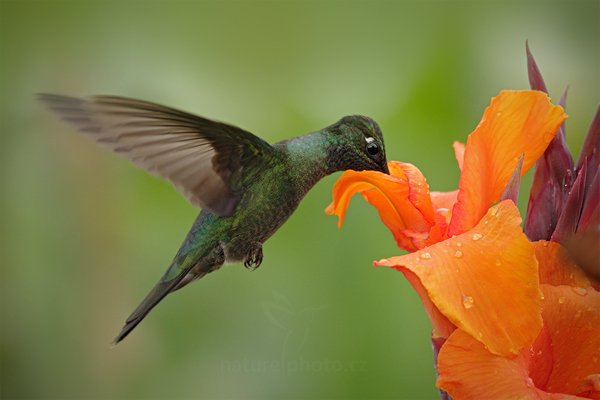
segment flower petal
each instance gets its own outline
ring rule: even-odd
[[[596,113],[588,132],[580,153],[576,169],[579,170],[586,159],[589,159],[592,164],[596,166],[597,171],[598,161],[600,157],[600,106],[598,106]]]
[[[538,66],[531,52],[527,41],[526,44],[526,51],[527,59],[528,75],[531,89],[541,91],[546,93],[548,92],[543,78]]]
[[[526,172],[541,155],[553,138],[558,128],[567,117],[561,107],[552,105],[547,95],[536,91],[502,91],[497,97],[493,98],[489,107],[485,110],[482,120],[468,138],[464,158],[463,170],[460,178],[458,200],[454,208],[448,234],[455,235],[466,231],[475,226],[493,202],[498,201],[519,159],[519,155],[524,154],[522,174]]]
[[[433,223],[435,222],[435,214],[429,192],[429,187],[424,176],[418,168],[411,164],[395,161],[390,161],[389,163],[390,174],[398,177],[403,180],[405,179],[408,185],[410,202],[420,211],[422,215],[428,222]]]
[[[414,251],[432,242],[441,240],[446,232],[446,221],[434,211],[426,181],[421,172],[411,164],[396,162],[389,162],[388,166],[390,170],[390,175],[374,171],[347,171],[338,179],[333,189],[333,201],[326,209],[326,213],[338,215],[339,219],[338,225],[341,226],[351,197],[356,193],[361,193],[366,200],[378,209],[381,218],[384,223],[392,232],[399,247],[409,251]]]
[[[572,399],[584,397],[596,399],[600,398],[600,334],[600,294],[590,289],[590,292],[574,291],[572,287],[541,285],[545,295],[543,316],[544,320],[544,328],[532,346],[526,348],[516,357],[503,357],[491,354],[483,345],[461,330],[456,330],[447,340],[438,355],[438,386],[455,398],[492,399],[516,398],[523,399]]]
[[[554,139],[550,144],[541,158],[537,161],[528,204],[524,227],[524,231],[531,240],[549,240],[554,231],[565,204],[575,176],[572,158],[565,141]]]
[[[430,194],[432,203],[435,210],[437,214],[443,216],[446,222],[446,225],[450,223],[453,207],[457,200],[458,190],[448,192],[431,192]]]
[[[433,245],[415,253],[379,261],[375,265],[384,265],[403,271],[411,271],[420,281],[432,303],[455,325],[485,344],[495,354],[516,354],[526,345],[534,340],[541,328],[541,294],[538,283],[538,270],[533,247],[523,234],[519,225],[521,221],[518,210],[510,200],[491,208],[474,230]]]
[[[383,192],[382,187],[386,187],[386,191],[392,193],[393,197],[400,196],[406,196],[408,189],[396,178],[374,171],[364,171],[360,172],[349,170],[343,173],[341,177],[337,180],[333,188],[333,201],[327,207],[325,212],[330,215],[338,215],[338,228],[342,226],[351,197],[355,194],[367,190],[378,189]],[[388,204],[394,212],[391,197]]]
[[[531,89],[540,91],[549,94],[541,73],[527,42],[526,43],[526,50],[528,69],[528,75]],[[564,122],[559,129],[557,134],[553,140],[553,142],[560,142],[562,147],[566,149],[570,159],[571,169],[573,165],[573,161],[566,145],[566,136]],[[559,105],[566,111],[566,102],[568,90],[568,86],[563,93],[559,101]]]
[[[575,176],[574,162],[565,140],[565,128],[563,123],[558,132],[540,159],[536,162],[535,173],[531,189],[524,226],[525,234],[533,241],[550,239],[562,211]],[[530,85],[532,89],[547,92],[545,84],[540,71],[527,44],[526,48]],[[567,92],[566,89],[558,103],[565,108]]]
[[[446,338],[432,338],[432,347],[434,358],[434,364],[436,367],[436,378],[438,377],[437,368],[438,360],[438,356],[439,352],[443,346],[446,341]],[[438,388],[440,396],[440,400],[452,400],[448,393],[443,390]]]
[[[583,272],[573,260],[569,256],[566,249],[557,242],[539,241],[534,243],[535,252],[539,267],[540,284],[547,284],[556,286],[561,285],[567,285],[575,287],[587,287],[591,285],[591,281],[587,278]]]
[[[586,226],[575,234],[565,245],[571,257],[576,263],[580,267],[585,270],[592,281],[592,285],[600,291],[600,246],[598,245],[600,242],[600,207],[597,206],[594,212],[589,219]]]
[[[536,387],[534,381],[529,375],[529,361],[527,357],[522,356],[508,358],[492,354],[480,343],[463,331],[457,329],[445,343],[438,355],[438,369],[439,377],[436,384],[454,399],[481,399],[560,400],[572,400],[580,398],[572,395],[544,392]]]
[[[409,270],[407,269],[402,270],[402,271],[406,278],[413,287],[421,299],[425,309],[432,323],[432,338],[437,339],[444,339],[450,336],[450,335],[457,327],[447,319],[431,301],[418,276]]]
[[[438,386],[455,398],[476,399],[503,399],[508,398],[531,399],[572,399],[584,397],[596,399],[600,398],[600,293],[590,288],[585,292],[566,286],[541,285],[545,296],[543,313],[544,328],[532,346],[526,348],[516,357],[503,357],[491,354],[485,347],[463,331],[457,330],[448,338],[438,355]]]
[[[585,185],[587,173],[587,163],[585,163],[580,171],[578,171],[578,175],[569,192],[551,238],[554,241],[565,243],[576,233],[580,218],[585,196]]]
[[[460,171],[462,171],[463,167],[464,158],[465,146],[463,143],[456,141],[453,142],[453,147],[455,155],[459,168]]]
[[[520,186],[520,181],[523,162],[524,157],[522,153],[519,160],[509,180],[507,185],[502,194],[500,200],[510,200],[517,204],[518,204],[518,198]]]
[[[585,198],[577,230],[578,232],[587,228],[589,222],[594,220],[594,215],[598,214],[600,206],[600,174],[596,172],[595,177],[586,189]],[[585,169],[589,175],[594,174],[593,167],[591,163],[587,161]],[[592,227],[593,230],[599,231],[598,227]],[[597,164],[596,169],[600,168]],[[591,165],[588,169],[587,165]],[[596,219],[596,225],[598,222]]]
[[[600,373],[600,293],[591,288],[575,288],[568,286],[559,286],[541,285],[544,293],[543,314],[544,324],[550,335],[552,344],[553,368],[545,388],[545,391],[575,394],[589,396],[593,393],[593,398],[600,398],[600,388],[594,389],[591,384],[595,381],[592,375]]]
[[[542,75],[527,42],[526,43],[526,49],[528,72],[528,76],[531,89],[543,92],[549,94]],[[559,129],[559,131],[553,141],[560,140],[566,149],[564,122]],[[568,86],[564,91],[559,101],[559,105],[566,111],[566,98],[567,100]],[[571,158],[571,167],[573,163]]]

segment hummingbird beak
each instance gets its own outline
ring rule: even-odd
[[[388,166],[387,161],[384,161],[381,172],[382,172],[389,175],[389,170]]]

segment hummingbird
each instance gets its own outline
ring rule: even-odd
[[[39,98],[45,105],[78,130],[154,175],[165,178],[194,205],[202,209],[165,273],[128,318],[113,344],[121,342],[165,296],[218,269],[224,264],[242,262],[248,270],[259,267],[263,259],[263,245],[292,214],[308,191],[322,178],[337,171],[352,170],[372,170],[388,173],[383,136],[379,125],[370,118],[358,115],[345,116],[335,123],[320,130],[271,144],[241,128],[154,103],[117,96],[95,96],[80,98],[51,94],[40,94]]]

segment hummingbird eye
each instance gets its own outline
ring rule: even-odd
[[[366,148],[367,153],[371,155],[372,156],[379,154],[380,149],[376,142],[373,140],[372,140],[367,143]]]

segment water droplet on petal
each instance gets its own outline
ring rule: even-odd
[[[532,379],[529,377],[527,377],[526,381],[526,385],[531,388],[534,387],[534,383]]]
[[[476,233],[472,235],[472,239],[475,241],[476,241],[480,240],[483,236],[483,235],[479,233]]]
[[[543,247],[548,247],[549,242],[545,241],[543,241],[542,244]]]
[[[496,207],[494,207],[490,209],[490,213],[493,217],[494,216],[497,214],[498,210],[498,208]]]
[[[483,333],[482,332],[478,332],[478,337],[481,338],[483,337]]]
[[[462,251],[458,250],[454,253],[454,257],[459,258],[461,258],[463,255]]]
[[[545,296],[543,292],[540,292],[540,298],[541,300],[545,300]]]
[[[579,318],[581,316],[582,312],[583,311],[579,310],[575,313],[574,317],[575,315],[575,318]]]
[[[423,259],[431,259],[432,257],[430,253],[426,252],[425,252],[420,255],[420,257]]]
[[[457,247],[461,247],[462,245],[462,243],[461,242],[457,242],[456,245]]]
[[[469,309],[473,307],[474,303],[474,299],[470,296],[463,294],[462,297],[463,306],[467,309]]]
[[[558,303],[561,304],[565,303],[566,299],[564,296],[560,296],[558,299]]]
[[[496,267],[497,266],[501,266],[502,264],[501,260],[497,259],[495,262]]]
[[[573,287],[572,290],[577,294],[581,296],[586,296],[588,292],[586,288],[580,287]]]
[[[387,263],[388,261],[388,259],[384,258],[382,259],[381,259],[377,262],[380,263]]]

